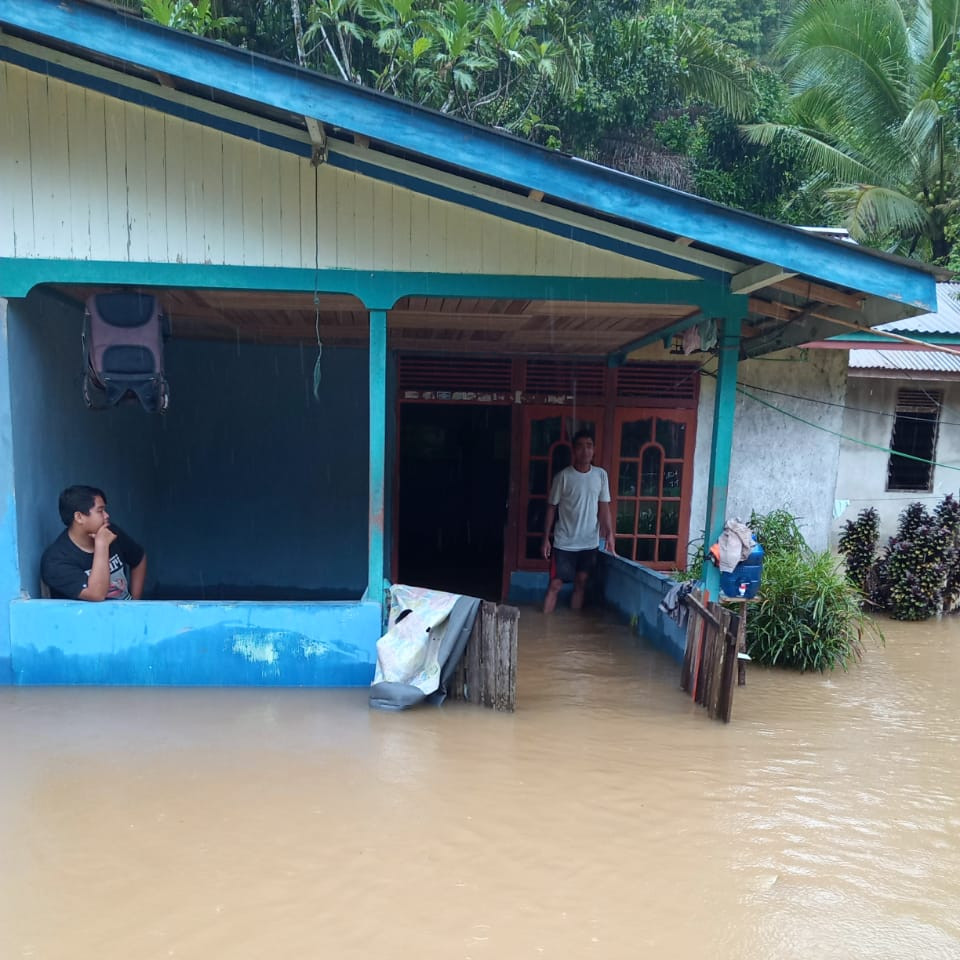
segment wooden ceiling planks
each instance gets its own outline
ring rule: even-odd
[[[472,352],[604,355],[692,313],[690,306],[443,297],[405,297],[387,314],[390,347],[406,350]],[[205,289],[140,288],[159,297],[170,319],[174,338],[240,341],[265,344],[310,343],[319,335],[325,343],[363,346],[368,340],[367,313],[355,297],[339,294],[320,294],[318,317],[312,293]],[[79,303],[99,289],[86,287],[59,287],[61,294]]]

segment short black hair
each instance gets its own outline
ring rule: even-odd
[[[88,485],[74,485],[63,490],[59,497],[58,507],[60,516],[65,526],[69,527],[73,521],[74,513],[78,511],[84,514],[88,514],[95,504],[95,498],[99,495],[106,503],[106,497],[102,490]]]
[[[593,433],[587,429],[583,429],[576,432],[573,437],[571,442],[571,446],[575,446],[580,439],[587,439],[591,441],[591,443],[595,443]]]

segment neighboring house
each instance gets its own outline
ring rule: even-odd
[[[547,579],[539,551],[547,488],[579,426],[591,427],[615,496],[617,589],[645,598],[635,613],[653,631],[664,572],[683,562],[691,539],[717,536],[727,515],[785,506],[801,516],[814,546],[829,541],[845,382],[845,354],[801,351],[797,346],[934,309],[935,270],[771,222],[255,54],[157,26],[86,0],[0,0],[0,372],[0,605],[0,681],[66,682],[343,684],[370,680],[386,581],[405,581],[517,599],[537,597]],[[165,350],[172,406],[162,417],[130,407],[90,412],[81,400],[80,335],[86,297],[117,286],[154,292],[170,315],[173,334]],[[58,530],[56,496],[73,481],[104,486],[115,518],[149,548],[148,605],[40,600],[39,555]],[[737,378],[776,397],[768,406],[737,395]],[[822,401],[816,431],[793,417],[812,399]]]
[[[948,493],[960,494],[960,354],[918,348],[902,341],[888,339],[869,349],[850,349],[843,434],[862,442],[841,442],[836,494],[838,515],[835,535],[864,508],[876,507],[880,515],[882,541],[895,533],[898,516],[909,503],[919,501],[932,507]],[[878,326],[878,330],[939,343],[960,351],[960,283],[938,283],[936,312]]]

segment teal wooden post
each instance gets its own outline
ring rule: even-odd
[[[368,580],[365,598],[382,604],[385,566],[384,555],[385,465],[386,453],[386,370],[387,348],[387,310],[373,309],[369,311],[370,338],[369,343],[369,496],[368,519]]]
[[[0,612],[0,685],[10,683],[12,679],[9,605],[20,593],[20,582],[14,473],[11,398],[9,388],[9,374],[7,300],[0,298]]]
[[[740,347],[741,319],[737,317],[721,319],[718,342],[718,366],[711,447],[711,455],[705,528],[706,532],[705,550],[718,540],[725,524],[734,426],[737,374]],[[713,564],[705,562],[705,586],[714,600],[719,595],[720,571]]]

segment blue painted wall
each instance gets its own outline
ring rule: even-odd
[[[171,386],[171,408],[165,416],[149,415],[134,404],[97,412],[86,409],[81,397],[81,312],[37,291],[22,301],[11,301],[9,313],[10,375],[21,584],[29,596],[38,597],[41,551],[63,529],[55,508],[60,490],[71,483],[88,483],[105,488],[112,517],[148,550],[147,597],[189,599],[358,599],[366,585],[367,448],[367,362],[365,349],[328,349],[324,351],[319,402],[312,394],[315,351],[310,348],[172,340],[165,346],[166,367]]]
[[[7,614],[7,602],[19,594],[20,582],[17,542],[13,449],[10,409],[7,302],[0,297],[0,684],[9,683],[11,678],[11,646],[10,626]]]
[[[105,489],[111,515],[133,538],[146,540],[146,518],[157,496],[156,471],[160,437],[157,419],[136,407],[121,407],[103,411],[90,411],[83,402],[81,390],[81,311],[36,291],[25,300],[10,301],[8,315],[10,386],[20,579],[19,585],[30,596],[39,597],[39,566],[43,550],[63,529],[57,510],[58,492],[72,483],[88,483]],[[0,410],[0,424],[8,421]]]
[[[324,349],[319,400],[313,396],[314,348],[172,340],[166,345],[166,365],[171,388],[171,407],[161,419],[156,500],[146,525],[154,582],[163,595],[195,598],[358,599],[366,586],[367,512],[367,357],[365,349]]]
[[[368,603],[101,603],[43,600],[15,600],[11,605],[13,682],[24,684],[252,685],[289,686],[362,686],[372,682],[376,658],[376,641],[380,635],[380,606]]]
[[[686,641],[686,631],[658,609],[660,603],[674,584],[668,576],[619,557],[602,554],[599,575],[603,591],[604,602],[633,624],[635,631],[648,642],[672,656],[677,662],[682,663]]]

